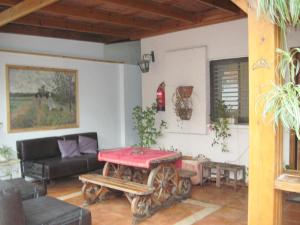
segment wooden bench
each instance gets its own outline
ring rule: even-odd
[[[122,179],[104,176],[96,174],[87,174],[79,176],[79,180],[80,180],[85,184],[91,184],[98,185],[102,187],[105,187],[117,190],[136,195],[147,195],[151,194],[154,190],[153,188],[146,185],[133,182],[124,180]]]
[[[142,219],[147,217],[153,214],[153,213],[164,205],[156,205],[154,204],[161,195],[161,191],[155,186],[150,184],[148,179],[148,185],[117,178],[95,174],[86,174],[79,176],[79,180],[83,182],[82,192],[87,204],[91,204],[106,197],[106,193],[111,193],[111,189],[121,191],[125,193],[125,195],[131,204],[131,211],[133,215],[133,224],[135,224]],[[192,186],[191,182],[190,177],[195,175],[196,173],[191,171],[183,170],[176,170],[174,174],[178,177],[178,184],[176,193],[170,192],[171,196],[167,197],[171,200],[168,202],[162,202],[162,204],[170,204],[170,201],[176,201],[188,198],[190,195]],[[154,196],[155,192],[153,195],[154,190],[157,194]]]

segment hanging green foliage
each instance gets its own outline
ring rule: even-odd
[[[213,139],[212,146],[216,145],[220,145],[222,150],[222,152],[228,152],[227,139],[231,136],[229,127],[228,114],[229,111],[227,106],[226,106],[222,100],[217,100],[217,105],[216,109],[215,118],[211,118],[213,121],[210,126],[210,129],[214,131],[214,135],[215,135]]]
[[[257,11],[259,15],[263,14],[267,15],[270,20],[275,24],[279,26],[283,31],[286,31],[288,26],[294,27],[298,26],[300,21],[300,0],[259,0],[258,3],[258,9]]]
[[[294,130],[298,138],[300,138],[300,88],[299,84],[296,84],[296,77],[299,72],[300,66],[299,60],[295,56],[300,52],[300,48],[295,48],[291,50],[288,49],[286,35],[289,28],[294,28],[300,26],[300,0],[259,0],[257,9],[258,15],[264,14],[275,24],[280,28],[282,37],[281,49],[275,50],[279,57],[277,72],[281,79],[287,83],[274,85],[270,91],[263,96],[264,106],[263,115],[265,116],[270,113],[272,114],[275,125],[278,125],[280,121],[285,128]]]
[[[273,118],[276,126],[281,121],[284,127],[295,130],[297,137],[300,138],[299,132],[300,126],[300,104],[299,100],[300,92],[300,86],[296,85],[292,82],[289,82],[282,85],[276,85],[264,96],[265,104],[263,114],[265,117],[268,112],[273,112]]]
[[[287,80],[294,81],[296,76],[299,72],[300,65],[299,61],[295,59],[296,54],[300,52],[300,48],[294,48],[291,50],[287,50],[277,49],[276,51],[279,56],[280,56],[280,60],[278,64],[278,72],[282,77],[282,79]]]
[[[134,129],[136,129],[139,137],[139,142],[138,146],[143,147],[150,147],[155,144],[157,143],[157,138],[161,136],[162,134],[162,130],[167,127],[167,123],[164,121],[162,119],[158,128],[155,127],[155,116],[157,112],[157,108],[155,103],[153,103],[150,107],[146,107],[143,111],[143,108],[139,106],[134,107],[133,111],[132,116],[134,123]]]

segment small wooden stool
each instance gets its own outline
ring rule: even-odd
[[[230,164],[225,163],[219,167],[224,171],[224,173],[227,186],[228,185],[233,185],[236,190],[239,183],[241,183],[245,184],[246,174],[246,170],[245,166],[241,165]],[[240,179],[238,179],[238,173],[241,172],[242,174],[242,178]],[[231,179],[230,178],[230,172],[232,172],[234,176],[233,180]]]
[[[214,180],[213,175],[215,175],[216,186],[219,188],[221,187],[221,179],[225,178],[224,173],[223,175],[220,167],[220,163],[214,162],[207,162],[205,165],[205,167],[208,171],[208,179],[210,180]],[[213,168],[215,171],[215,173],[212,172]]]
[[[245,166],[241,165],[232,164],[215,162],[209,162],[205,164],[206,169],[208,169],[208,177],[211,181],[213,179],[212,175],[215,175],[216,185],[219,189],[221,186],[222,180],[226,179],[225,180],[225,184],[229,185],[233,185],[236,190],[238,183],[245,183],[246,175],[246,170]],[[238,173],[242,171],[242,178],[238,180]],[[230,180],[230,172],[232,172],[234,176],[234,178]],[[213,169],[217,172],[213,173],[212,174],[212,170]]]

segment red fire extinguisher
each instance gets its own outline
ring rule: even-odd
[[[158,111],[165,111],[165,84],[164,82],[160,84],[157,90],[156,94],[157,110]]]

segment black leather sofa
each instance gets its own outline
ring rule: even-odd
[[[45,195],[44,189],[38,185],[27,181],[21,178],[9,180],[4,181],[0,180],[0,225],[17,225],[16,221],[21,221],[24,217],[26,225],[79,225],[77,224],[86,225],[91,225],[91,214],[89,210],[68,203]]]
[[[42,197],[23,201],[23,205],[26,221],[26,225],[79,225],[77,224],[84,225],[91,225],[92,223],[91,213],[88,209],[82,208],[54,198],[52,197]]]
[[[45,189],[40,185],[26,181],[22,178],[14,178],[16,179],[6,180],[0,180],[0,191],[7,189],[11,189],[13,188],[19,190],[22,200],[26,200],[43,196],[46,194]]]
[[[96,154],[87,154],[70,158],[62,158],[61,155],[58,144],[57,140],[78,140],[79,135],[92,138],[98,141],[97,134],[96,132],[91,132],[89,133],[83,133],[54,137],[50,137],[17,141],[17,154],[21,164],[21,171],[22,177],[29,177],[41,180],[44,184],[46,189],[47,181],[58,178],[80,174],[92,171],[103,168],[103,163],[99,162]]]
[[[20,191],[14,188],[7,189],[0,189],[0,224],[3,225],[79,225],[92,225],[90,210],[76,206],[60,200],[56,199],[52,197],[41,197],[24,200],[21,199]]]

